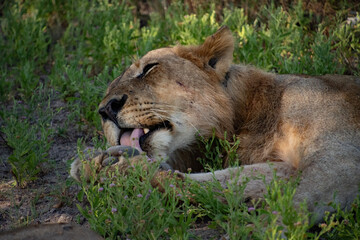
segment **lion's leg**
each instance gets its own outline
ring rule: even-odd
[[[246,165],[239,167],[233,168],[229,168],[222,170],[215,171],[213,174],[212,172],[202,173],[186,174],[185,178],[186,177],[198,182],[205,182],[212,181],[215,179],[219,181],[224,188],[225,188],[228,182],[236,180],[238,184],[241,184],[245,179],[249,179],[246,186],[244,193],[245,198],[257,199],[262,198],[266,191],[266,184],[270,183],[274,176],[274,169],[278,178],[283,179],[288,179],[296,173],[294,168],[283,162],[272,162],[270,163],[262,163],[250,165]],[[264,181],[264,176],[265,178],[265,184]]]
[[[309,210],[314,213],[314,221],[317,222],[321,221],[324,216],[325,211],[335,211],[328,204],[334,201],[340,205],[342,209],[349,207],[359,193],[360,175],[360,146],[353,143],[345,144],[337,143],[327,143],[327,146],[303,160],[309,165],[303,167],[302,172],[301,179],[295,195],[294,200],[298,204],[306,199]]]

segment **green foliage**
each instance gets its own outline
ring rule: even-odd
[[[265,5],[260,12],[255,9],[256,4],[248,3],[254,9],[224,8],[220,12],[216,1],[197,6],[195,14],[181,1],[172,1],[165,11],[150,13],[148,24],[141,28],[133,1],[92,0],[88,1],[49,0],[19,1],[6,1],[1,5],[0,24],[0,100],[4,103],[0,113],[0,130],[12,152],[8,160],[18,185],[25,186],[27,182],[36,179],[48,161],[48,154],[55,131],[50,125],[54,112],[48,105],[50,97],[42,93],[54,90],[67,104],[66,109],[72,113],[68,121],[90,130],[90,136],[100,129],[100,119],[97,113],[97,107],[109,83],[121,74],[134,60],[139,58],[151,49],[179,44],[192,45],[200,43],[222,25],[228,25],[234,34],[235,40],[234,62],[254,65],[263,69],[280,73],[312,74],[349,73],[359,75],[360,23],[349,24],[344,21],[348,11],[339,12],[330,19],[325,17],[314,24],[312,13],[304,10],[300,2],[290,5],[285,9],[274,4]],[[189,189],[179,183],[166,183],[165,194],[151,188],[149,181],[156,169],[156,165],[149,164],[149,172],[137,166],[126,176],[117,174],[98,183],[84,184],[82,192],[91,206],[80,210],[94,229],[110,239],[118,236],[139,239],[175,238],[186,239],[190,237],[188,230],[197,218],[205,216],[210,218],[213,226],[219,227],[232,239],[278,239],[285,236],[289,239],[348,239],[359,238],[359,198],[355,201],[352,210],[342,211],[336,205],[337,214],[327,216],[325,225],[320,225],[316,234],[312,233],[304,208],[297,212],[291,204],[296,185],[275,180],[270,185],[264,202],[252,202],[249,209],[242,194],[249,179],[245,179],[241,185],[229,184],[225,189],[216,181],[200,185],[187,182]],[[222,140],[214,137],[208,139],[200,138],[205,150],[202,162],[206,169],[213,170],[222,168],[224,163],[231,165],[237,160],[236,151],[240,141],[235,138],[228,142],[226,134]],[[103,148],[107,143],[94,137],[94,146]],[[192,194],[198,205],[191,205],[185,188]],[[351,3],[341,1],[344,10],[351,7]],[[249,11],[257,14],[252,19],[247,15]],[[63,134],[64,129],[58,129],[58,134]],[[111,212],[112,208],[117,208],[116,212]]]
[[[46,102],[42,105],[39,104],[38,96],[34,96],[25,107],[23,103],[14,103],[13,109],[9,111],[4,110],[0,112],[4,121],[0,127],[0,131],[4,133],[7,145],[13,150],[11,155],[9,156],[8,161],[12,168],[12,172],[14,176],[18,186],[24,187],[30,181],[35,180],[48,160],[48,152],[50,148],[52,140],[51,139],[54,134],[54,130],[50,128],[50,125],[53,112],[49,107]]]
[[[217,170],[222,169],[226,166],[232,166],[239,163],[238,162],[237,150],[241,141],[234,135],[232,141],[227,141],[227,134],[225,131],[223,139],[217,138],[214,130],[211,138],[205,138],[199,134],[197,136],[199,143],[199,149],[203,152],[204,158],[198,158],[199,161],[206,170]]]
[[[92,228],[105,237],[112,239],[120,238],[149,239],[158,239],[161,237],[169,237],[173,239],[188,239],[190,235],[187,230],[196,221],[196,212],[190,204],[190,200],[186,196],[182,183],[171,177],[169,177],[162,182],[165,191],[162,193],[157,189],[152,188],[150,181],[154,176],[160,164],[150,161],[149,163],[145,155],[142,163],[132,166],[126,175],[118,173],[100,178],[100,181],[96,182],[93,179],[91,183],[82,182],[82,190],[79,195],[79,200],[83,200],[84,194],[90,206],[86,208],[82,208],[78,206],[81,212],[88,220]]]
[[[229,237],[229,239],[270,239],[320,239],[321,236],[334,235],[338,224],[335,220],[334,215],[330,218],[326,218],[327,224],[323,224],[317,233],[312,232],[313,226],[309,221],[309,214],[307,210],[305,202],[297,208],[293,205],[293,199],[296,189],[297,181],[293,180],[285,182],[277,178],[275,172],[273,180],[267,187],[267,193],[264,197],[264,201],[256,201],[246,202],[243,193],[249,181],[256,180],[260,177],[244,179],[238,179],[242,170],[240,168],[235,175],[224,188],[218,181],[208,182],[201,184],[193,183],[189,189],[197,203],[201,214],[210,217],[213,222],[211,225],[220,227]],[[356,224],[356,220],[352,216],[351,220],[345,220],[346,224],[353,226],[348,223]],[[353,216],[340,210],[336,216],[340,217],[344,215]]]
[[[183,15],[179,22],[182,24],[174,24],[174,29],[170,32],[172,32],[172,39],[178,42],[183,45],[192,45],[201,44],[205,37],[209,36],[215,32],[220,26],[215,19],[215,11],[211,11],[210,13],[206,13],[202,16],[198,16],[194,14],[187,15]]]
[[[6,123],[6,129],[5,126],[2,130],[5,134],[7,136],[6,140],[8,145],[13,149],[13,153],[9,156],[8,161],[11,165],[12,171],[19,186],[25,186],[27,182],[36,179],[36,175],[41,171],[41,163],[45,162],[48,155],[47,151],[49,150],[50,144],[43,145],[43,141],[48,141],[50,133],[44,129],[45,128],[40,129],[40,140],[37,139],[37,133],[36,128],[32,128],[30,123],[26,121],[20,121],[12,117],[10,117]]]
[[[228,235],[230,239],[246,239],[250,236],[254,239],[262,239],[260,235],[262,235],[261,231],[255,231],[256,228],[261,229],[263,226],[258,216],[252,212],[252,208],[249,208],[246,203],[246,200],[243,194],[247,184],[250,179],[242,179],[241,184],[236,183],[240,181],[239,176],[242,170],[240,169],[225,187],[221,186],[219,182],[215,180],[211,182],[204,183],[204,186],[192,185],[189,191],[193,193],[194,197],[199,204],[199,208],[204,210],[202,211],[213,220],[213,225],[217,225]],[[254,205],[256,208],[257,204]]]
[[[340,208],[340,206],[333,203],[332,206],[336,211],[336,213],[331,215],[328,213],[325,219],[325,223],[318,225],[322,229],[331,227],[330,231],[325,235],[325,238],[330,240],[341,239],[360,239],[360,196],[352,203],[351,209],[344,210]]]
[[[5,94],[13,88],[17,89],[27,97],[31,96],[31,94],[39,84],[39,79],[36,75],[36,73],[42,72],[37,69],[47,62],[48,57],[47,48],[50,42],[50,38],[48,33],[46,30],[46,20],[39,16],[39,10],[30,8],[33,6],[24,6],[17,2],[11,3],[13,4],[7,3],[7,8],[4,8],[3,15],[1,18],[1,29],[2,35],[0,39],[0,47],[2,55],[0,62],[0,72],[6,71],[8,75],[1,79],[2,94]],[[6,78],[12,79],[6,81]]]
[[[353,73],[359,74],[359,70],[358,66],[349,66],[343,62],[348,58],[354,57],[358,52],[359,42],[353,39],[360,34],[357,25],[353,27],[340,21],[341,18],[340,13],[336,25],[329,27],[330,22],[324,22],[318,25],[316,30],[304,11],[300,2],[288,11],[273,5],[265,6],[261,14],[253,23],[249,23],[243,9],[224,10],[224,23],[228,25],[237,36],[238,45],[234,54],[236,59],[240,62],[250,63],[265,69],[281,73],[293,73],[317,75],[335,73],[340,74],[344,73],[346,67],[351,68]],[[264,17],[267,21],[263,21]]]
[[[293,198],[296,191],[297,180],[284,181],[277,178],[275,169],[272,182],[267,185],[267,191],[263,201],[255,201],[247,202],[244,196],[244,191],[249,181],[255,180],[266,181],[260,177],[240,179],[242,168],[238,167],[232,179],[224,187],[215,178],[212,182],[197,183],[188,179],[183,182],[175,178],[169,178],[163,181],[164,193],[152,187],[150,183],[158,169],[158,164],[150,161],[144,156],[143,163],[131,165],[126,174],[115,173],[91,180],[90,184],[84,180],[81,184],[82,188],[78,196],[80,201],[85,201],[84,195],[90,206],[83,208],[78,206],[81,212],[88,220],[92,228],[103,236],[110,239],[120,238],[151,239],[167,238],[176,239],[188,239],[192,237],[189,231],[196,220],[205,216],[211,219],[210,227],[220,229],[231,239],[296,239],[325,239],[353,239],[352,237],[358,235],[359,205],[360,198],[356,199],[350,211],[342,211],[339,206],[333,205],[338,213],[325,217],[325,223],[319,224],[318,230],[314,232],[314,227],[309,221],[309,216],[305,202],[296,208],[293,204]]]
[[[306,209],[306,204],[304,203],[296,210],[293,204],[293,200],[296,190],[296,181],[285,182],[277,178],[274,171],[274,179],[267,187],[267,193],[265,196],[265,201],[267,206],[264,211],[259,211],[266,217],[269,224],[266,230],[266,239],[279,239],[284,234],[289,239],[304,239],[311,226],[309,223],[309,215]]]

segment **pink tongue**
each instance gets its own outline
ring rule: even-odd
[[[135,148],[141,152],[142,152],[139,141],[140,137],[144,135],[144,133],[143,129],[135,129],[131,132],[132,131],[127,131],[122,134],[120,141],[120,145],[130,146]]]

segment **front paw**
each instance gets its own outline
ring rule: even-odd
[[[84,155],[81,157],[77,157],[71,165],[70,175],[76,180],[80,181],[83,179],[88,182],[92,178],[96,178],[98,173],[104,168],[106,167],[108,171],[114,171],[116,167],[121,172],[125,172],[128,166],[128,159],[131,158],[130,162],[136,161],[137,158],[140,157],[140,153],[137,149],[127,146],[123,146],[119,145],[108,148],[106,151],[96,151],[92,148],[88,148],[83,151]]]
[[[107,149],[103,154],[108,156],[107,157],[103,159],[102,164],[101,162],[102,167],[104,167],[109,166],[122,164],[127,158],[132,158],[137,156],[141,154],[140,153],[136,148],[133,148],[129,146],[117,145],[118,146],[113,146]]]
[[[82,178],[85,178],[87,181],[92,174],[93,176],[91,169],[90,164],[94,164],[94,167],[99,166],[99,164],[103,158],[103,155],[101,151],[95,149],[90,147],[91,148],[87,148],[78,155],[71,165],[70,174],[71,177],[80,182]]]

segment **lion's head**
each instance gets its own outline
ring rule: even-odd
[[[207,38],[202,45],[189,47],[179,46],[158,49],[149,52],[139,60],[135,62],[119,77],[114,80],[109,86],[105,96],[99,106],[99,112],[102,117],[102,125],[106,136],[111,145],[124,145],[133,146],[146,152],[151,157],[165,157],[179,149],[184,149],[195,143],[197,131],[204,136],[211,135],[213,128],[219,136],[226,131],[231,133],[233,129],[233,104],[224,87],[228,71],[231,65],[233,50],[233,37],[228,28],[222,27],[215,34]]]

